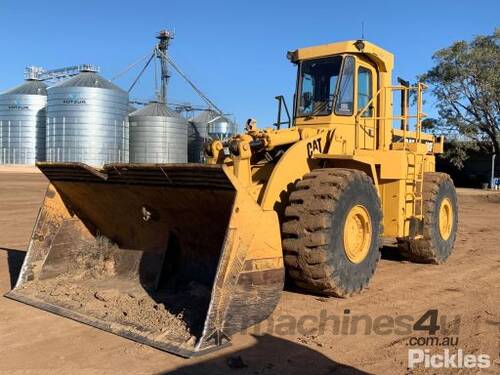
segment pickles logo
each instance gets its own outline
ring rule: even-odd
[[[491,365],[491,360],[489,355],[485,354],[465,354],[461,348],[457,352],[453,353],[448,349],[444,349],[444,351],[440,353],[433,353],[428,349],[410,349],[408,352],[408,365],[409,369],[413,369],[418,365],[422,365],[426,368],[455,368],[453,369],[462,368],[489,368]]]
[[[8,109],[11,110],[28,110],[29,108],[29,106],[24,104],[21,104],[18,100],[14,100],[12,104],[8,106]]]
[[[82,98],[81,98],[74,94],[70,94],[67,98],[63,100],[63,104],[70,104],[75,105],[82,104],[86,104],[86,100]]]

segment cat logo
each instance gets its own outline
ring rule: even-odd
[[[312,158],[312,156],[316,153],[322,153],[324,149],[328,152],[330,148],[331,142],[333,138],[335,131],[335,129],[333,130],[328,131],[325,144],[324,144],[322,148],[322,138],[318,138],[308,142],[306,147],[307,149],[307,154],[308,158]]]

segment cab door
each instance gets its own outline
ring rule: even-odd
[[[369,63],[358,58],[356,77],[356,104],[358,113],[364,109],[377,91],[377,77],[375,68]],[[361,114],[359,126],[357,134],[357,143],[359,148],[364,149],[375,149],[377,144],[376,139],[377,135],[376,122],[377,110],[376,111],[377,102],[376,97],[367,109]]]

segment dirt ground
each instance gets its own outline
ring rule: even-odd
[[[401,374],[442,373],[437,370],[426,372],[421,368],[407,370],[408,348],[429,349],[431,353],[443,351],[443,347],[411,345],[410,338],[427,337],[424,331],[398,329],[394,322],[406,320],[411,325],[428,310],[438,310],[440,329],[436,335],[441,339],[446,336],[458,337],[458,343],[449,350],[462,349],[465,353],[490,355],[492,366],[480,373],[500,373],[500,193],[459,189],[459,231],[454,253],[446,264],[440,266],[412,264],[400,259],[390,245],[383,248],[383,257],[369,288],[360,295],[348,299],[324,298],[289,289],[283,293],[278,307],[270,319],[250,331],[234,337],[232,346],[211,354],[187,360],[0,296],[0,374],[9,374],[220,374]],[[42,201],[47,183],[41,174],[2,169],[0,175],[0,294],[6,293],[16,280],[39,207]],[[466,371],[450,370],[444,373],[469,373]],[[361,323],[355,326],[354,317]],[[335,319],[340,323],[336,330]]]

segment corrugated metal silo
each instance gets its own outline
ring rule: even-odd
[[[130,129],[130,163],[183,163],[187,162],[187,138],[189,122],[175,111],[169,110],[164,103],[152,102],[142,108],[134,112],[129,115]]]
[[[209,140],[218,139],[224,140],[230,137],[236,133],[236,124],[228,118],[219,114],[214,111],[209,109],[202,112],[190,120],[188,139],[188,148],[189,162],[199,163],[205,161],[204,152],[204,146]]]
[[[128,137],[128,93],[103,78],[93,71],[82,71],[80,74],[60,84],[48,88],[47,123],[47,160],[57,162],[65,161],[82,162],[91,165],[98,166],[113,162],[129,162],[128,147],[129,142]]]
[[[45,160],[45,137],[46,115],[47,95],[46,86],[43,82],[35,80],[27,80],[26,82],[16,87],[5,92],[0,95],[0,164],[33,164],[37,161],[41,161]]]

